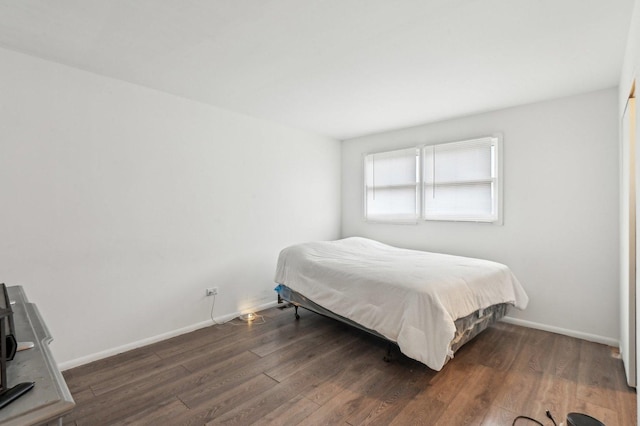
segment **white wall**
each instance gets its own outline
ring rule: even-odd
[[[276,300],[273,278],[278,251],[289,244],[310,240],[338,238],[340,231],[340,142],[112,79],[5,50],[0,52],[0,282],[24,287],[29,298],[38,305],[55,338],[51,346],[60,365],[68,367],[153,338],[202,325],[209,317],[212,298],[204,298],[205,287],[219,286],[214,316],[221,317]]]
[[[614,88],[606,90],[447,121],[344,141],[342,151],[342,236],[363,236],[400,246],[488,259],[509,265],[529,293],[531,301],[526,311],[511,310],[510,316],[521,322],[616,345],[619,337],[618,244],[618,144],[617,92]],[[363,220],[362,153],[429,143],[453,141],[493,134],[501,131],[504,136],[504,225],[452,222],[422,222],[417,225],[396,225],[367,223]]]

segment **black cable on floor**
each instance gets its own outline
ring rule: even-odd
[[[558,426],[550,411],[548,410],[546,410],[546,416],[553,422],[554,426]]]
[[[539,425],[542,426],[544,426],[544,424],[537,420],[528,416],[520,415],[521,416],[517,416],[513,421],[512,426],[515,426],[517,421],[517,420],[522,419],[528,420],[534,422]]]
[[[516,417],[513,421],[512,426],[516,425],[517,420],[523,419],[524,420],[528,420],[537,424],[541,426],[545,425],[539,421],[538,420],[524,415],[521,415]],[[554,418],[549,410],[546,410],[546,416],[553,422],[554,426],[558,426]]]

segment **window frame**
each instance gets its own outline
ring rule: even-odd
[[[425,191],[427,185],[425,177],[422,175],[421,182],[422,186],[420,196],[421,205],[420,210],[422,220],[427,221],[473,222],[488,223],[499,225],[503,225],[503,176],[502,159],[503,155],[502,138],[502,134],[494,134],[494,135],[456,141],[422,145],[420,148],[421,174],[424,175],[426,158],[425,153],[425,149],[447,145],[468,145],[486,140],[494,147],[494,153],[492,159],[493,177],[489,179],[480,179],[483,181],[491,181],[492,187],[492,191],[495,195],[492,198],[492,213],[490,216],[468,215],[427,215]],[[458,182],[463,184],[473,182],[461,180],[459,181],[452,181],[448,184],[454,185]]]
[[[417,224],[421,218],[421,193],[422,189],[421,182],[421,155],[420,146],[408,146],[410,147],[399,148],[383,151],[370,152],[362,154],[363,174],[363,200],[364,206],[363,213],[365,221],[371,223],[402,224]],[[381,216],[373,216],[368,213],[368,198],[367,165],[368,157],[380,154],[386,154],[398,151],[406,151],[414,149],[416,154],[416,171],[415,194],[415,211],[412,217],[403,218],[395,217],[385,218]],[[407,188],[411,186],[408,184],[404,185],[398,185],[398,188],[405,187]]]
[[[503,225],[503,190],[504,186],[503,167],[503,138],[501,133],[496,133],[488,136],[444,142],[419,144],[412,146],[381,151],[362,153],[362,165],[363,211],[363,219],[369,223],[400,224],[417,224],[422,221],[486,223],[496,225]],[[425,192],[426,180],[424,175],[425,167],[425,149],[441,145],[471,143],[486,139],[490,140],[494,148],[493,164],[492,191],[495,195],[492,202],[492,216],[462,215],[449,215],[427,216],[425,205]],[[373,217],[368,211],[367,161],[369,156],[390,153],[396,151],[415,149],[417,157],[416,164],[416,211],[415,218],[405,219],[391,217],[387,219],[380,217]]]

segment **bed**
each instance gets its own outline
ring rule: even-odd
[[[402,353],[438,371],[454,356],[455,351],[480,332],[506,314],[510,306],[525,310],[529,300],[523,288],[509,268],[503,264],[477,259],[398,248],[365,238],[353,237],[335,241],[303,243],[282,249],[278,259],[275,279],[279,298],[298,306],[346,322],[398,345]]]

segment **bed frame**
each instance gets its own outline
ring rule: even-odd
[[[292,289],[280,283],[275,289],[277,293],[277,301],[279,305],[286,302],[293,305],[295,309],[295,319],[299,321],[300,317],[298,313],[299,306],[303,308],[315,313],[341,322],[359,329],[377,337],[389,343],[387,350],[387,354],[383,357],[384,361],[389,362],[392,360],[392,347],[397,347],[397,343],[385,337],[374,330],[365,327],[349,319],[339,315],[319,305]],[[496,322],[506,315],[509,305],[505,303],[493,305],[484,309],[479,310],[465,317],[455,320],[456,333],[451,343],[451,350],[454,354],[461,347],[487,328],[492,324]]]

